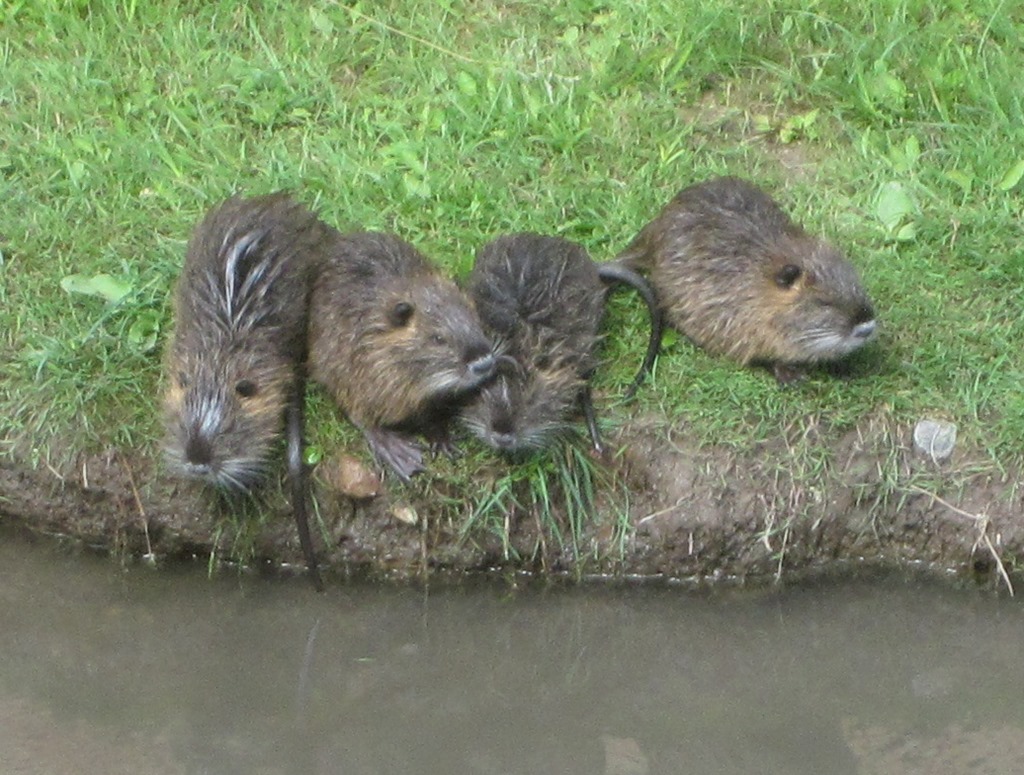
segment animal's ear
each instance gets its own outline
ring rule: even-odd
[[[412,304],[406,301],[399,301],[393,305],[388,314],[388,320],[392,327],[398,328],[406,326],[414,313],[415,308]]]
[[[796,264],[788,263],[777,270],[774,276],[774,281],[779,288],[788,289],[792,287],[802,275],[802,269]]]

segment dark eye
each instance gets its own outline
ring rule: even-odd
[[[433,334],[430,338],[431,343],[438,346],[441,346],[446,344],[445,338],[439,334]]]
[[[256,383],[250,380],[240,380],[235,387],[236,393],[243,398],[250,398],[256,395],[258,391],[258,387]]]
[[[189,387],[190,381],[187,374],[183,372],[179,372],[177,375],[177,380],[180,388],[185,389]]]
[[[389,323],[394,327],[402,327],[407,325],[413,314],[414,310],[413,305],[405,301],[400,301],[395,304],[389,312],[388,317]]]
[[[545,354],[540,354],[534,360],[534,364],[535,368],[541,371],[544,371],[550,368],[551,364],[551,360],[549,356]]]
[[[775,282],[780,288],[787,289],[791,287],[802,274],[800,267],[794,264],[787,264],[778,271],[775,276]]]

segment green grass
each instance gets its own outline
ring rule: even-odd
[[[872,415],[900,424],[934,413],[960,422],[962,440],[1001,461],[1019,461],[1024,428],[1021,292],[1024,282],[1024,224],[1019,166],[1024,156],[1022,9],[1002,0],[885,0],[856,7],[838,0],[807,2],[465,2],[161,3],[15,0],[0,7],[1,109],[0,146],[0,442],[23,456],[57,461],[82,449],[130,445],[155,450],[160,434],[158,407],[160,351],[170,325],[168,298],[190,230],[205,210],[230,193],[292,188],[337,226],[395,229],[458,275],[468,271],[475,248],[500,231],[530,230],[560,234],[582,242],[598,260],[609,259],[684,184],[722,173],[743,174],[774,192],[799,221],[846,247],[876,302],[884,332],[878,342],[852,362],[853,380],[817,372],[797,389],[780,391],[765,373],[737,368],[675,337],[659,358],[656,377],[629,408],[615,402],[643,354],[644,314],[626,293],[611,304],[606,351],[608,365],[596,378],[605,417],[660,411],[705,439],[747,448],[809,417],[840,434]],[[131,290],[115,303],[61,290],[63,277],[101,273],[123,280]],[[310,414],[318,440],[351,439],[332,408],[319,399]],[[452,472],[468,483],[485,462],[478,454]],[[557,477],[557,465],[548,459],[542,473]]]
[[[471,513],[462,520],[459,528],[460,540],[473,540],[480,534],[488,535],[500,541],[503,560],[525,561],[545,569],[562,565],[559,558],[568,556],[572,559],[571,567],[578,572],[583,571],[582,557],[592,552],[598,560],[608,559],[596,541],[585,542],[585,525],[594,518],[598,503],[597,490],[614,491],[615,486],[608,471],[590,457],[589,446],[581,437],[564,440],[542,455],[535,455],[498,469],[479,457],[474,465],[478,472],[489,469],[491,475],[473,477],[480,495],[476,497]],[[531,520],[536,530],[532,546],[516,548],[509,543],[511,526],[522,520]],[[626,529],[626,515],[623,510],[619,522],[612,526],[611,541],[620,551],[611,553],[614,559],[620,552]]]

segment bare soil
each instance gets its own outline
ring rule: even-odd
[[[407,487],[387,478],[378,496],[354,500],[330,488],[321,472],[312,475],[319,524],[314,540],[328,577],[351,574],[400,577],[481,570],[504,573],[526,570],[588,577],[592,575],[707,580],[769,580],[868,564],[931,571],[940,576],[972,580],[1006,590],[1024,550],[1020,471],[1001,469],[982,455],[959,448],[950,460],[938,465],[912,449],[911,430],[872,419],[842,438],[833,438],[813,426],[780,431],[778,439],[741,449],[701,445],[682,426],[658,417],[638,417],[609,436],[610,447],[621,451],[608,464],[608,485],[597,493],[596,507],[575,545],[560,544],[528,510],[507,516],[507,541],[485,530],[460,535],[473,500],[438,476]],[[268,487],[260,503],[228,503],[198,485],[169,478],[157,460],[130,450],[111,450],[103,454],[82,456],[65,470],[32,466],[9,459],[0,463],[0,516],[39,532],[70,537],[126,558],[221,560],[274,569],[301,568],[302,557],[288,504],[280,486]]]

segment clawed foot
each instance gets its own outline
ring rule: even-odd
[[[429,450],[433,456],[443,455],[450,459],[455,459],[461,455],[461,451],[452,439],[449,429],[445,426],[441,426],[436,428],[430,429],[426,436]]]
[[[414,475],[426,470],[423,464],[423,458],[422,451],[418,444],[406,436],[397,432],[377,428],[364,431],[365,437],[372,452],[380,462],[386,465],[405,483],[409,483]]]

